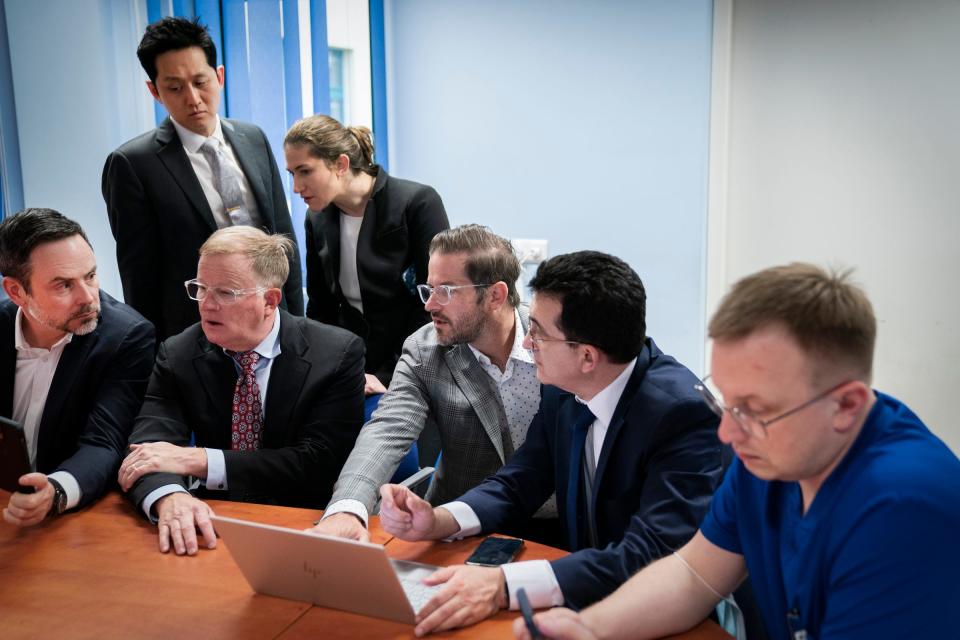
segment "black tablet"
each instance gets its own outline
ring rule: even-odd
[[[0,488],[12,492],[24,492],[18,481],[21,476],[31,471],[29,461],[28,451],[23,428],[19,423],[0,416]]]

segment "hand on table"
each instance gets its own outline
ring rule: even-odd
[[[398,485],[388,484],[381,487],[380,522],[386,532],[402,540],[413,541],[432,539],[437,518],[433,508],[430,504],[405,487]]]
[[[35,487],[36,493],[24,493],[18,492],[11,494],[7,507],[3,511],[3,517],[6,522],[20,527],[33,526],[43,521],[49,512],[53,502],[54,490],[44,473],[28,473],[18,479],[19,485]]]
[[[355,540],[363,542],[370,542],[370,534],[358,516],[347,512],[339,512],[322,520],[313,527],[305,530],[309,533],[326,535]]]
[[[162,553],[167,553],[172,546],[177,555],[195,555],[198,550],[197,530],[199,529],[208,549],[214,549],[216,545],[216,535],[210,517],[213,513],[212,509],[205,503],[186,492],[179,491],[162,497],[154,504],[158,517],[159,548]]]
[[[587,627],[580,614],[566,608],[557,608],[535,614],[533,619],[543,637],[553,640],[596,640],[597,636]],[[517,640],[532,640],[522,616],[514,620],[513,627],[514,635]]]
[[[423,607],[417,614],[415,632],[418,637],[428,633],[472,625],[497,613],[500,609],[508,606],[505,593],[505,578],[502,570],[498,568],[459,565],[440,569],[424,579],[424,583],[430,585],[444,585]]]
[[[368,373],[365,376],[365,385],[364,392],[365,396],[368,396],[376,394],[385,393],[387,390],[377,377]]]
[[[200,447],[183,447],[164,442],[153,442],[141,444],[131,444],[129,453],[122,463],[118,473],[118,482],[124,491],[128,491],[139,478],[148,473],[165,472],[186,476],[194,476],[202,479],[206,478],[207,470],[206,451]]]

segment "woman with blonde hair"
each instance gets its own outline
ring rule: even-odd
[[[294,191],[302,197],[309,208],[306,219],[306,243],[307,317],[345,328],[363,338],[366,344],[366,395],[385,392],[406,336],[430,320],[414,289],[417,284],[426,282],[430,241],[437,232],[450,228],[441,198],[432,187],[392,177],[374,162],[374,147],[370,130],[363,126],[346,127],[327,115],[313,115],[297,121],[285,135],[284,147],[287,169],[293,175]]]

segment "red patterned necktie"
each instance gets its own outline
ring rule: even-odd
[[[233,450],[246,451],[256,450],[260,448],[262,420],[262,410],[259,387],[255,378],[254,369],[261,355],[253,351],[230,353],[241,369],[241,373],[237,380],[233,397],[232,416],[232,435],[231,446]]]

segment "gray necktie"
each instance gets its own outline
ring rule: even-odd
[[[200,148],[200,152],[207,158],[213,173],[214,185],[220,196],[231,225],[244,225],[255,226],[251,216],[244,204],[240,183],[241,177],[224,155],[219,141],[215,138],[208,138]]]

